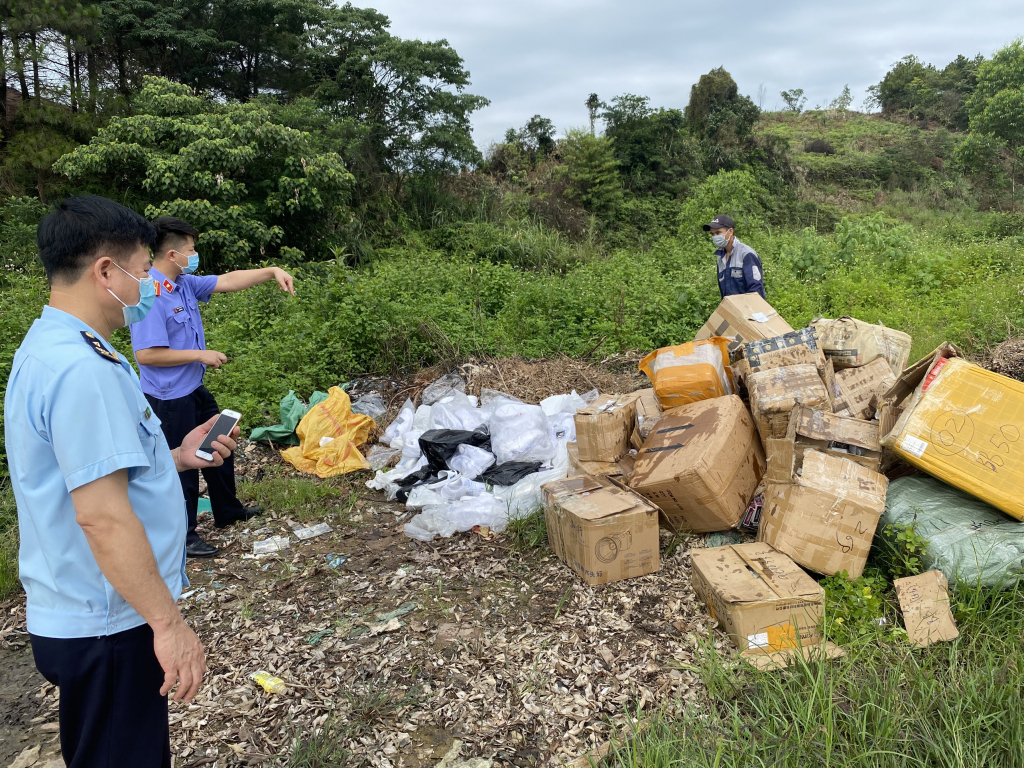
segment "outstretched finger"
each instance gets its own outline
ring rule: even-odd
[[[160,695],[165,697],[173,687],[177,679],[176,671],[171,670],[165,672],[164,682],[160,690]]]

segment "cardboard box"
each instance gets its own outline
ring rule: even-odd
[[[944,346],[906,371],[885,396],[881,424],[883,431],[882,444],[912,465],[992,505],[1019,520],[1024,520],[1024,384],[984,369],[957,356],[956,347]]]
[[[860,419],[870,419],[874,417],[877,407],[886,393],[892,388],[896,380],[888,362],[882,357],[875,360],[861,367],[833,371],[834,360],[830,359],[824,368],[823,379],[830,392],[834,412],[843,416]]]
[[[824,613],[825,591],[790,558],[762,542],[692,550],[692,581],[695,592],[707,603],[711,612],[744,656],[778,653],[813,646],[822,642],[819,625]]]
[[[948,586],[946,578],[941,571],[934,570],[915,576],[895,580],[894,585],[904,618],[904,622],[910,640],[920,647],[925,647],[936,642],[956,639],[959,635],[949,604]]]
[[[742,359],[746,361],[744,368],[745,375],[762,370],[804,364],[814,365],[821,372],[825,367],[825,358],[817,342],[815,329],[805,328],[777,337],[744,344],[742,348]]]
[[[815,450],[841,458],[848,459],[876,472],[880,470],[881,452],[878,422],[845,418],[825,411],[812,409],[805,406],[798,406],[791,412],[787,435],[783,438],[771,438],[765,441],[765,450],[768,462],[767,477],[774,482],[788,482],[794,471],[794,466],[802,466],[803,457],[807,450]]]
[[[831,400],[815,365],[805,364],[765,370],[750,374],[747,379],[751,410],[759,432],[763,440],[785,437],[787,433],[790,413],[798,404],[831,411]]]
[[[854,462],[808,449],[787,484],[771,480],[767,485],[758,538],[791,557],[802,566],[821,574],[832,575],[845,571],[851,579],[858,578],[863,572],[878,520],[885,508],[885,497],[888,483],[885,477]]]
[[[542,490],[549,542],[554,553],[588,584],[599,585],[656,572],[660,569],[658,509],[640,496],[610,482],[585,476],[580,476],[545,484]]]
[[[887,361],[893,374],[898,376],[906,365],[912,346],[911,335],[880,325],[875,325],[845,316],[835,320],[820,318],[813,321],[812,325],[818,332],[819,343],[825,356],[832,359],[836,370],[863,366],[880,357]]]
[[[576,439],[580,460],[587,461],[614,462],[628,452],[630,445],[630,439],[636,420],[636,399],[628,395],[602,395],[590,405],[575,414]]]
[[[634,398],[636,410],[636,421],[630,438],[630,442],[633,449],[639,450],[643,442],[649,435],[655,425],[661,418],[663,411],[653,387],[635,391],[626,397]]]
[[[639,370],[647,374],[662,408],[666,409],[701,400],[733,394],[727,339],[713,338],[658,349],[648,355],[640,362]]]
[[[658,506],[663,512],[670,528],[676,531],[707,532],[728,530],[739,523],[764,471],[766,460],[751,417],[742,401],[735,395],[689,404],[666,412],[640,450],[629,484],[632,489]]]
[[[614,462],[591,462],[583,461],[579,458],[578,445],[574,442],[569,442],[567,446],[569,465],[569,473],[574,476],[585,475],[592,477],[617,476],[628,479],[632,475],[636,457],[629,453],[624,455]]]
[[[728,338],[730,350],[738,348],[741,344],[780,336],[794,330],[759,294],[751,293],[725,297],[704,326],[698,332],[694,340],[703,340],[718,336]]]

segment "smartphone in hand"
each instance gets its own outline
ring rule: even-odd
[[[213,461],[214,450],[212,444],[220,438],[229,435],[240,420],[241,413],[226,409],[221,412],[212,428],[196,451],[196,456],[207,461]]]

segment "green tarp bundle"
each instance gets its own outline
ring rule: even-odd
[[[990,586],[1010,586],[1024,576],[1024,522],[1017,521],[986,503],[926,474],[894,480],[888,487],[885,512],[880,520],[879,531],[889,524],[914,525],[917,534],[928,542],[928,551],[924,561],[925,568],[942,570],[951,585],[957,582]]]
[[[327,393],[316,391],[312,395],[308,406],[304,405],[292,389],[280,402],[280,415],[281,423],[273,426],[255,428],[250,434],[249,439],[253,441],[267,440],[279,445],[298,445],[299,441],[295,433],[296,428],[308,409],[327,399]]]

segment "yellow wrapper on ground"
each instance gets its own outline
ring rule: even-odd
[[[733,394],[733,388],[729,366],[728,338],[715,337],[704,341],[697,341],[659,349],[651,353],[641,361],[639,369],[647,375],[663,410],[703,400]]]
[[[282,457],[300,471],[326,478],[368,468],[369,464],[359,451],[358,446],[364,444],[376,423],[370,416],[352,413],[350,399],[347,393],[339,387],[329,389],[327,399],[311,408],[298,424],[296,433],[301,445],[280,452]]]
[[[1019,520],[1024,520],[1024,384],[984,369],[957,357],[945,358],[936,377],[929,382],[922,382],[902,409],[902,415],[882,442],[908,462],[947,483],[977,497]]]

